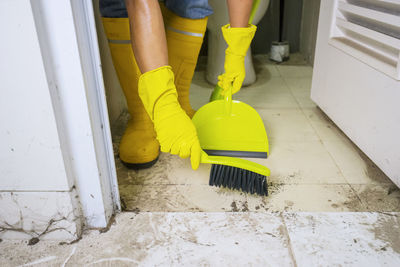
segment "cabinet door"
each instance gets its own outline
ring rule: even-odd
[[[399,187],[400,185],[400,56],[400,1],[382,0],[378,1],[368,0],[322,0],[321,3],[311,96],[318,105],[368,157],[376,163]]]

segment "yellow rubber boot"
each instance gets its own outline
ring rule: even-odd
[[[130,41],[129,18],[102,18],[104,28],[107,36],[114,65],[122,88],[127,101],[129,112],[131,116],[119,146],[119,156],[122,162],[127,166],[134,169],[139,169],[151,167],[158,159],[160,147],[156,137],[153,123],[148,115],[138,94],[138,82],[141,74],[135,60]]]
[[[160,4],[162,10],[166,31],[168,50],[169,63],[175,75],[175,83],[178,94],[178,101],[189,117],[192,118],[195,112],[190,105],[189,96],[189,91],[201,46],[206,28],[208,18],[198,19],[190,19],[181,17],[168,10],[164,5]]]

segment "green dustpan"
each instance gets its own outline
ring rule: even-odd
[[[230,88],[229,93],[224,99],[221,93],[223,89],[217,85],[216,86],[210,98],[210,103],[203,106],[196,112],[192,120],[196,127],[202,149],[210,156],[246,157],[259,158],[267,158],[269,150],[268,137],[263,122],[261,118],[254,108],[242,102],[233,100]],[[254,0],[249,23],[251,23],[256,12],[260,1]]]
[[[201,147],[208,155],[218,156],[239,157],[266,158],[268,156],[269,148],[267,134],[262,120],[256,110],[247,104],[239,101],[233,100],[230,93],[223,99],[218,99],[210,102],[203,106],[197,111],[192,119],[197,131]],[[217,85],[215,92],[221,90]]]

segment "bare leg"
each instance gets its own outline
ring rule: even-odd
[[[253,0],[227,0],[230,22],[231,27],[242,27],[240,28],[248,27],[249,20],[251,12]]]
[[[168,65],[168,55],[166,37],[163,19],[158,1],[159,0],[125,0],[130,23],[132,45],[135,57],[140,70],[143,73],[153,70],[160,67]]]

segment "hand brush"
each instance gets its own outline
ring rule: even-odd
[[[240,190],[244,192],[264,196],[268,195],[267,179],[266,177],[270,175],[270,170],[266,167],[257,163],[239,158],[228,157],[224,156],[210,156],[202,150],[201,155],[201,163],[208,163],[213,164],[211,169],[209,183],[210,186],[226,187],[232,189]]]

